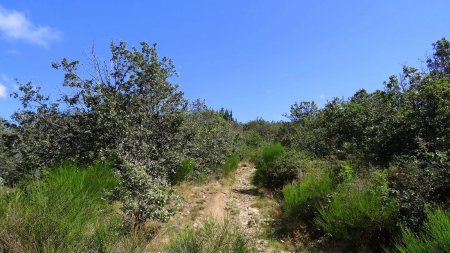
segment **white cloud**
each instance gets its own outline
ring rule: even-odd
[[[24,40],[41,46],[48,47],[51,42],[56,41],[60,39],[60,32],[51,28],[47,26],[38,26],[33,24],[26,16],[19,12],[14,10],[9,10],[4,8],[0,5],[0,33],[7,38],[12,39]]]
[[[6,86],[4,86],[4,85],[0,83],[0,98],[6,98],[8,96],[8,92],[7,91]]]
[[[325,95],[322,94],[318,97],[320,97],[320,99],[325,99]]]

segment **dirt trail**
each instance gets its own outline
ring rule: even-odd
[[[185,227],[200,227],[204,220],[211,217],[220,221],[227,217],[233,223],[240,227],[248,236],[256,241],[257,249],[261,252],[275,253],[276,252],[285,252],[274,250],[264,238],[263,240],[261,233],[264,220],[269,217],[263,217],[261,211],[256,207],[259,196],[258,191],[251,183],[251,178],[255,170],[254,167],[242,164],[236,172],[234,183],[226,183],[218,181],[212,181],[204,185],[196,185],[188,184],[178,187],[177,191],[183,200],[178,212],[162,229],[163,232],[154,239],[152,244],[159,246],[168,240],[168,231],[173,230],[178,231]]]
[[[277,252],[276,250],[271,248],[267,240],[261,238],[261,233],[264,220],[265,219],[258,208],[256,208],[259,196],[258,189],[251,184],[251,179],[255,169],[254,167],[241,166],[236,173],[236,181],[232,188],[227,205],[229,210],[237,212],[235,215],[238,223],[245,233],[250,237],[256,239],[257,249],[261,252],[267,252],[272,253]]]

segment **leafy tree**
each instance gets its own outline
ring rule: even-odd
[[[178,90],[178,86],[171,84],[167,79],[175,74],[174,66],[168,58],[159,59],[155,47],[142,42],[140,51],[136,48],[128,49],[123,41],[118,44],[111,44],[112,57],[110,63],[110,68],[93,57],[93,71],[87,79],[78,74],[79,62],[64,59],[59,63],[53,63],[53,67],[65,71],[64,86],[70,88],[72,93],[63,95],[57,102],[50,103],[48,98],[39,93],[39,89],[28,83],[20,87],[22,94],[15,96],[23,102],[24,109],[17,112],[14,116],[21,134],[27,137],[22,139],[22,146],[28,146],[20,149],[26,159],[23,166],[38,168],[51,165],[67,158],[75,158],[79,161],[90,162],[97,157],[104,158],[114,151],[118,153],[120,158],[135,164],[144,166],[149,174],[158,175],[170,173],[178,164],[179,130],[182,123],[186,105],[182,92]]]
[[[296,102],[293,106],[292,104],[290,111],[290,115],[287,116],[291,121],[296,122],[302,122],[310,118],[314,118],[317,114],[318,110],[318,108],[315,102],[313,101],[303,101],[299,103]]]

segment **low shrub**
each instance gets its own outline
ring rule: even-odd
[[[281,144],[277,143],[276,144],[268,145],[263,147],[261,151],[262,157],[262,161],[266,167],[271,167],[279,156],[283,153],[285,149],[284,148]]]
[[[0,252],[105,252],[110,251],[115,243],[120,239],[119,235],[121,223],[119,218],[104,198],[106,192],[111,190],[119,183],[111,168],[111,164],[99,162],[85,169],[78,169],[74,164],[67,164],[48,172],[40,182],[24,182],[15,189],[0,189]]]
[[[263,148],[261,156],[257,159],[256,166],[256,170],[253,182],[255,185],[265,187],[271,189],[280,189],[284,184],[288,183],[297,178],[300,172],[305,169],[306,163],[305,158],[299,153],[293,150],[285,150],[279,143],[274,145]]]
[[[164,177],[152,177],[145,171],[144,167],[126,163],[122,165],[121,173],[122,180],[117,192],[119,200],[122,202],[122,209],[130,218],[130,222],[136,225],[142,224],[148,220],[157,220],[166,221],[174,213],[174,209],[167,209],[167,203],[174,198],[173,189]]]
[[[177,169],[174,175],[174,179],[173,180],[175,184],[179,183],[187,179],[191,176],[196,166],[196,164],[195,160],[188,158],[182,160],[180,165]]]
[[[227,176],[231,173],[236,171],[239,165],[239,160],[240,162],[239,156],[235,154],[232,155],[226,158],[224,164],[222,164],[221,169],[225,176]]]
[[[389,181],[392,188],[395,189],[395,194],[399,205],[401,224],[416,232],[420,230],[426,218],[426,205],[439,206],[446,208],[450,207],[450,151],[446,154],[441,152],[435,152],[422,155],[426,158],[418,159],[417,157],[403,156],[396,157],[389,169]]]
[[[366,244],[376,249],[381,243],[386,243],[397,230],[397,202],[387,196],[387,186],[386,177],[376,179],[374,183],[368,183],[358,180],[340,186],[339,190],[333,195],[329,204],[324,206],[319,210],[319,214],[315,222],[323,231],[345,245],[355,247],[355,243]]]
[[[298,218],[309,219],[313,218],[326,198],[333,190],[333,184],[329,171],[315,170],[305,175],[300,183],[298,183],[287,185],[283,188],[284,210],[286,217],[291,218]]]
[[[424,230],[421,234],[416,234],[412,231],[406,228],[402,228],[403,241],[396,245],[396,251],[403,253],[417,253],[440,252],[450,252],[450,213],[439,209],[437,210],[427,212],[427,221],[424,225]]]
[[[218,222],[213,220],[206,220],[203,226],[196,230],[188,228],[181,233],[173,235],[166,250],[170,253],[209,253],[213,252],[230,253],[243,253],[256,252],[252,241],[249,240],[238,228],[234,227],[227,219],[222,222]]]

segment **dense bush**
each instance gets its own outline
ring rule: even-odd
[[[240,160],[238,155],[234,154],[226,158],[224,164],[222,164],[221,169],[224,174],[225,175],[227,176],[234,172],[238,169],[239,163]]]
[[[111,250],[114,244],[120,240],[120,220],[105,199],[105,194],[113,189],[118,183],[118,179],[114,174],[110,163],[97,163],[85,169],[79,169],[74,165],[70,164],[59,167],[46,174],[43,180],[38,182],[22,182],[19,187],[14,189],[0,188],[0,251],[13,252],[106,252]]]
[[[180,165],[177,169],[174,175],[173,179],[174,183],[179,183],[187,179],[188,179],[188,177],[192,175],[194,170],[196,166],[196,164],[195,160],[188,158],[182,160]]]
[[[314,217],[318,211],[318,210],[324,203],[327,197],[334,189],[330,171],[314,170],[302,177],[301,182],[287,185],[283,188],[283,204],[285,215],[289,218],[295,218],[310,219]]]
[[[13,182],[18,180],[19,176],[19,172],[16,163],[19,158],[16,154],[18,150],[14,149],[13,143],[16,137],[13,131],[8,125],[6,121],[0,118],[0,186],[4,184],[10,184]]]
[[[284,147],[280,144],[276,144],[268,145],[263,146],[255,156],[253,161],[255,164],[256,170],[255,174],[253,178],[253,184],[260,186],[264,186],[267,185],[267,179],[269,172],[269,170],[273,169],[274,164],[276,160],[284,151]]]
[[[218,113],[210,109],[202,101],[195,101],[187,112],[185,120],[182,126],[183,141],[180,144],[185,155],[192,158],[197,162],[195,174],[199,174],[204,173],[209,174],[219,168],[226,158],[236,151],[238,142],[238,135],[233,122],[225,119]]]
[[[146,172],[144,167],[128,164],[123,164],[121,171],[121,176],[122,178],[117,197],[122,201],[122,210],[131,218],[130,222],[136,225],[139,225],[150,219],[165,221],[175,212],[171,209],[167,209],[167,205],[170,200],[174,198],[173,190],[164,177],[152,177]]]
[[[203,226],[196,230],[188,228],[180,234],[173,235],[166,250],[171,253],[209,253],[213,252],[230,253],[245,253],[256,252],[253,242],[246,237],[243,232],[240,231],[232,224],[227,220],[220,223],[212,220],[206,220]]]
[[[256,159],[256,171],[252,182],[256,185],[265,187],[271,189],[278,189],[285,184],[290,182],[297,177],[305,168],[305,164],[306,162],[303,155],[293,150],[285,150],[280,143],[263,147],[260,154]]]
[[[350,183],[345,184],[339,187],[338,191],[333,194],[329,204],[324,205],[319,211],[319,216],[315,219],[315,223],[326,233],[330,234],[334,239],[347,245],[353,247],[357,244],[365,244],[377,248],[379,243],[386,243],[396,231],[397,227],[397,204],[395,200],[389,198],[387,182],[384,174],[378,174],[370,184],[360,180],[356,180]]]
[[[257,131],[253,130],[242,130],[241,128],[241,132],[239,141],[239,145],[236,153],[239,154],[240,160],[250,162],[254,162],[258,151],[265,143],[265,142],[261,136]]]
[[[398,200],[401,219],[401,224],[417,232],[421,228],[421,224],[425,219],[425,205],[442,206],[449,207],[450,185],[450,153],[435,152],[421,159],[410,157],[397,157],[390,167],[389,176],[390,183]]]
[[[275,121],[270,122],[265,120],[261,118],[257,118],[256,120],[253,120],[243,124],[243,130],[246,132],[253,133],[251,134],[256,133],[257,139],[261,138],[263,142],[268,143],[273,143],[277,140],[278,133],[282,124],[281,122],[273,122]]]
[[[397,251],[403,253],[417,253],[440,252],[450,252],[450,213],[446,212],[442,210],[436,210],[432,211],[427,211],[427,221],[424,226],[424,230],[421,234],[417,234],[412,231],[402,227],[403,242],[397,245],[396,248]]]

